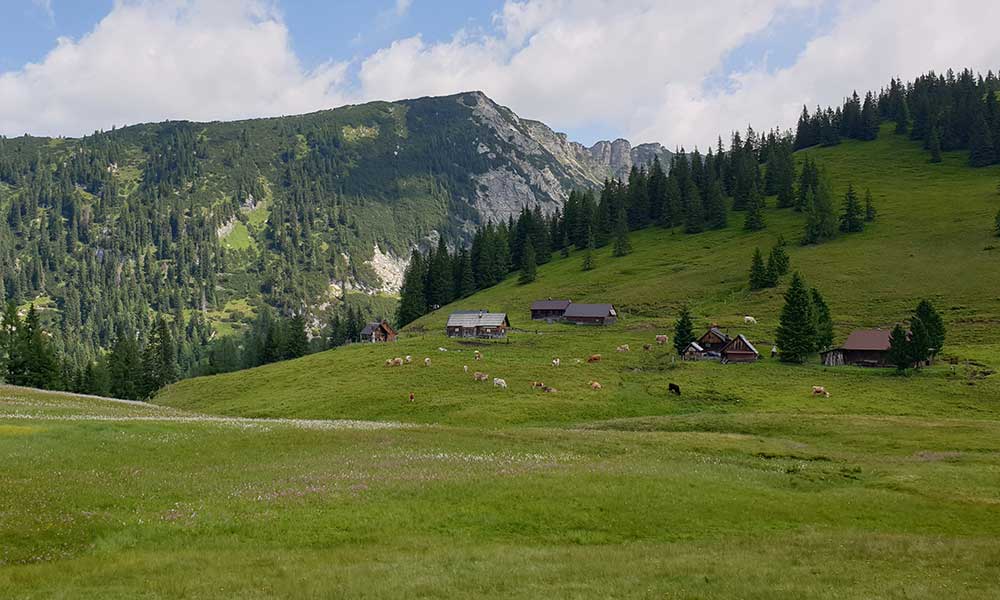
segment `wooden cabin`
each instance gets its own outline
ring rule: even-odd
[[[697,340],[697,344],[707,353],[719,353],[733,340],[727,334],[718,328],[713,326]]]
[[[367,343],[395,342],[397,338],[397,333],[385,319],[380,321],[368,323],[361,331],[360,336],[360,342]]]
[[[565,312],[571,303],[571,300],[554,300],[550,299],[536,301],[530,306],[531,320],[542,320],[553,321],[562,320]]]
[[[692,341],[686,346],[681,354],[683,360],[701,360],[706,358],[704,349],[696,342]]]
[[[736,363],[754,362],[759,359],[760,354],[748,339],[740,333],[734,338],[732,338],[720,352],[723,363],[738,362]]]
[[[447,337],[494,339],[505,338],[510,327],[509,321],[505,313],[491,313],[484,310],[478,311],[458,311],[450,314],[446,327],[446,333]]]
[[[885,367],[890,366],[889,361],[890,339],[891,331],[884,329],[860,329],[852,332],[841,346],[821,353],[823,365],[830,366],[850,365],[868,367]]]
[[[617,312],[612,304],[582,304],[572,303],[564,310],[563,319],[568,322],[580,325],[609,325],[617,322]]]

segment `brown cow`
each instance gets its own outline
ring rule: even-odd
[[[643,350],[646,351],[651,351],[652,349],[652,344],[647,343],[643,345]]]
[[[403,364],[403,359],[399,357],[392,359],[392,366],[396,367],[398,366],[402,366]]]
[[[593,354],[588,357],[587,362],[589,363],[593,363],[598,362],[602,359],[600,354]]]
[[[543,390],[546,393],[555,393],[559,391],[555,388],[546,386]]]
[[[592,390],[601,390],[602,386],[599,382],[595,381],[590,381],[589,385]]]
[[[655,342],[659,345],[663,345],[667,343],[668,341],[668,335],[659,334],[655,336]]]
[[[534,388],[544,388],[546,387],[544,383],[539,381],[535,381],[531,382],[531,387]]]
[[[619,345],[616,349],[617,352],[629,352],[630,350],[629,346],[628,344]]]
[[[821,395],[829,398],[831,394],[822,386],[812,386],[812,395],[817,396]]]
[[[487,381],[488,379],[488,374],[481,372],[476,371],[474,374],[474,380],[477,381]]]

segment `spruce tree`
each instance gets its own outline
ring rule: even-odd
[[[682,355],[689,343],[695,341],[692,318],[689,308],[685,305],[682,309],[680,315],[675,323],[673,344],[678,354]]]
[[[931,345],[930,336],[927,328],[923,321],[918,317],[915,316],[911,319],[909,340],[907,346],[910,362],[918,368],[922,363],[930,358],[931,352]]]
[[[473,272],[471,258],[468,252],[463,251],[461,255],[461,269],[458,293],[459,298],[464,298],[472,295],[476,290],[474,273]]]
[[[995,161],[996,157],[995,150],[993,146],[992,134],[980,110],[972,126],[969,139],[970,156],[969,161],[970,166],[975,167],[982,167],[990,165]]]
[[[721,185],[718,179],[714,179],[709,186],[704,202],[706,227],[713,230],[726,228],[727,224],[727,208]]]
[[[768,271],[765,265],[761,251],[758,246],[755,250],[752,259],[749,275],[749,284],[751,290],[759,290],[770,286],[770,279]]]
[[[816,349],[821,350],[829,348],[833,345],[833,323],[829,308],[818,289],[814,287],[811,290],[811,299],[813,310],[816,332]]]
[[[536,279],[537,268],[535,252],[533,244],[530,238],[526,240],[522,254],[522,263],[518,283],[522,285],[532,282]]]
[[[110,389],[111,395],[117,398],[136,400],[141,399],[141,384],[137,375],[141,369],[141,360],[138,345],[133,335],[121,334],[117,339],[108,358],[108,369],[111,382]]]
[[[872,222],[876,219],[877,211],[875,207],[870,189],[866,189],[865,198],[865,222]]]
[[[625,256],[631,253],[632,249],[629,239],[628,232],[628,221],[624,207],[620,207],[615,228],[615,236],[613,248],[613,256],[618,257]]]
[[[785,302],[780,315],[778,327],[776,333],[776,343],[779,349],[780,360],[784,362],[802,363],[815,351],[817,335],[810,294],[801,276],[796,272],[792,277],[790,284],[784,296]]]
[[[582,261],[582,271],[589,271],[595,268],[595,242],[592,229],[588,227],[587,236],[588,241]]]
[[[402,327],[417,319],[427,312],[427,308],[424,290],[424,272],[423,259],[419,251],[414,249],[411,255],[411,260],[405,271],[402,285],[400,291],[400,299],[396,319],[398,326]],[[491,279],[489,285],[493,285]]]
[[[896,324],[890,334],[890,346],[888,356],[888,361],[896,367],[899,372],[903,372],[912,365],[911,354],[907,333],[900,324]]]
[[[764,218],[764,199],[754,183],[750,188],[750,192],[747,200],[745,221],[744,222],[744,229],[748,231],[756,231],[764,229],[766,226]]]
[[[306,323],[304,317],[300,314],[296,314],[287,321],[286,326],[286,332],[284,338],[284,348],[283,355],[285,359],[291,359],[303,356],[309,351],[309,343],[306,328]]]
[[[918,304],[914,313],[914,318],[921,321],[925,328],[928,336],[928,343],[932,354],[939,353],[944,346],[945,340],[945,327],[942,318],[930,301],[926,299],[922,299]]]
[[[931,155],[930,162],[933,163],[938,163],[942,162],[941,147],[941,140],[940,131],[935,124],[930,130],[928,144]]]
[[[814,194],[811,199],[811,204],[807,210],[807,216],[803,240],[803,244],[818,244],[834,238],[837,226],[828,182],[825,177],[821,177]]]
[[[840,231],[847,233],[854,233],[863,231],[864,227],[865,217],[858,197],[853,187],[853,184],[849,183],[847,192],[845,194],[843,204],[843,210],[840,219]]]
[[[776,286],[781,277],[787,273],[790,265],[790,259],[781,242],[772,248],[767,261],[767,278],[770,287]]]
[[[685,199],[684,220],[685,233],[698,233],[704,231],[705,225],[705,208],[698,187],[693,179],[689,178],[684,185],[684,190],[683,194]]]

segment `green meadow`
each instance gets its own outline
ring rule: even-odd
[[[990,225],[999,205],[1000,168],[970,170],[959,153],[934,166],[917,146],[884,130],[879,141],[808,151],[832,176],[839,195],[850,183],[872,191],[880,216],[864,231],[815,247],[798,246],[803,215],[770,207],[765,231],[747,235],[735,213],[727,230],[695,235],[648,230],[632,234],[633,255],[619,259],[600,249],[595,270],[583,273],[577,252],[540,267],[537,281],[521,287],[512,279],[412,323],[393,345],[356,345],[237,373],[180,381],[146,405],[0,387],[0,598],[553,597],[800,599],[817,598],[981,599],[1000,594],[1000,256]],[[832,311],[838,342],[855,326],[893,326],[926,297],[936,303],[948,329],[948,342],[936,366],[902,376],[887,370],[785,365],[769,358],[746,365],[678,361],[669,345],[642,350],[659,333],[670,334],[680,306],[689,304],[701,329],[713,323],[748,336],[766,356],[773,340],[785,286],[750,294],[745,281],[754,246],[767,251],[780,234],[788,240],[792,267],[822,291]],[[614,327],[594,328],[530,322],[530,301],[548,296],[615,303],[623,317]],[[508,311],[514,329],[507,342],[475,344],[449,340],[442,334],[448,312],[459,308]],[[508,390],[471,380],[476,370],[507,380]],[[386,368],[385,359],[408,355],[413,364]],[[824,385],[832,397],[811,397],[812,385]],[[546,394],[530,387],[535,380],[559,390]],[[669,382],[681,386],[681,397],[667,394]]]

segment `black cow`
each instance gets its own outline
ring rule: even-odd
[[[681,391],[680,388],[677,384],[673,383],[669,383],[668,387],[668,391],[679,396],[681,395]]]

